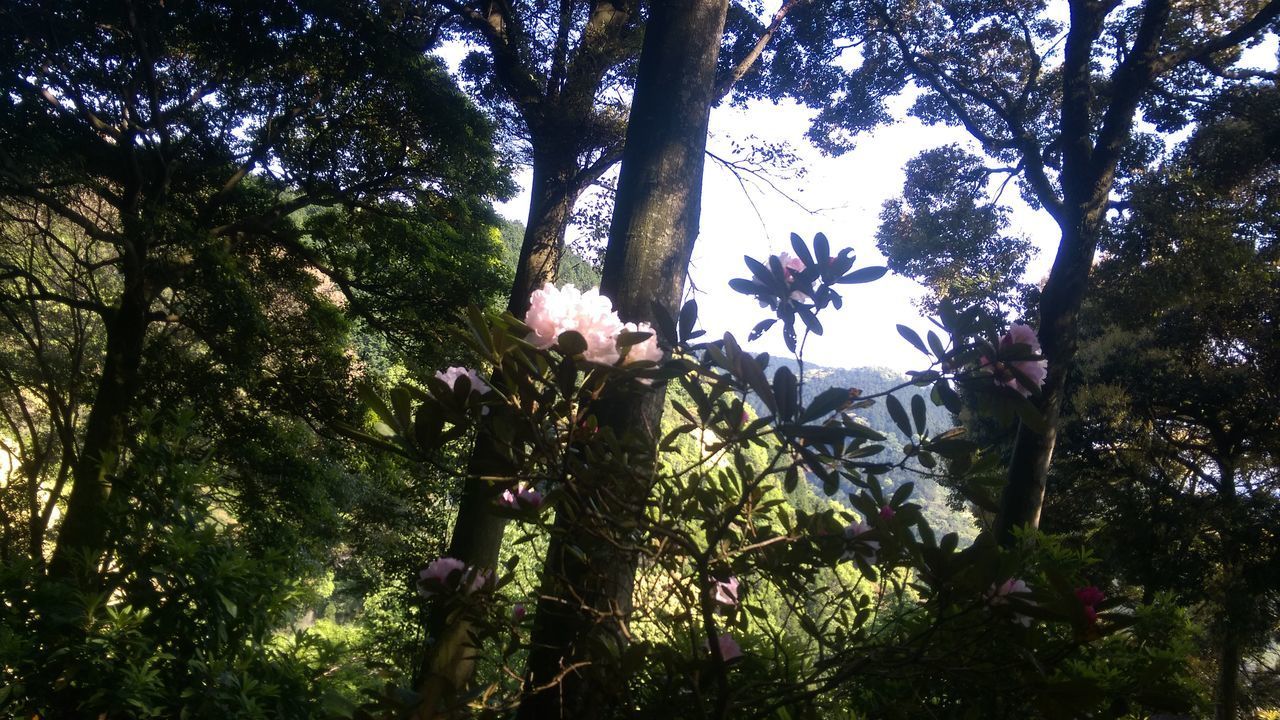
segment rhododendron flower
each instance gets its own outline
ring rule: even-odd
[[[725,581],[715,581],[712,588],[713,592],[713,600],[717,603],[729,607],[737,605],[739,598],[739,581],[735,576],[731,576]]]
[[[474,370],[463,367],[450,367],[445,370],[436,373],[435,376],[451,388],[454,388],[458,379],[465,376],[469,379],[471,389],[476,392],[483,394],[488,392],[490,388],[478,375]]]
[[[559,289],[547,282],[542,288],[533,292],[530,307],[524,322],[532,329],[526,340],[537,347],[546,348],[555,345],[560,334],[570,330],[578,332],[588,345],[583,357],[589,361],[613,365],[620,357],[615,339],[624,326],[613,309],[611,301],[594,289],[581,293],[570,283]]]
[[[418,587],[419,593],[425,597],[429,597],[445,592],[460,590],[466,594],[471,594],[483,588],[493,576],[492,571],[472,569],[462,561],[451,557],[442,557],[432,561],[419,574]]]
[[[534,487],[521,483],[504,491],[500,497],[499,504],[509,508],[518,510],[525,509],[537,510],[543,505],[543,497]]]
[[[1090,625],[1094,624],[1097,619],[1097,610],[1096,606],[1105,600],[1105,594],[1098,588],[1093,585],[1079,588],[1074,591],[1075,597],[1080,601],[1086,621]]]
[[[844,532],[845,540],[852,546],[842,555],[842,559],[852,559],[856,557],[861,557],[869,564],[874,565],[877,560],[877,554],[880,548],[880,542],[873,540],[860,540],[860,536],[870,532],[872,528],[862,521],[857,521],[845,527]]]
[[[1013,388],[1025,396],[1029,396],[1032,392],[1024,386],[1009,368],[1014,368],[1035,386],[1042,387],[1047,375],[1047,359],[1005,361],[997,359],[993,362],[984,356],[981,360],[981,366],[990,368],[997,383]],[[1028,325],[1021,323],[1014,323],[1006,334],[1000,338],[997,350],[998,355],[1004,355],[1012,351],[1017,344],[1029,347],[1031,352],[1037,355],[1041,355],[1041,348],[1035,331]]]
[[[789,253],[784,251],[778,257],[783,269],[784,280],[789,287],[793,283],[796,275],[804,271],[806,267],[804,263],[800,258],[791,256]],[[809,295],[798,290],[791,291],[790,298],[794,301],[805,301],[810,300]]]
[[[743,653],[739,645],[729,633],[725,633],[718,637],[717,643],[722,660],[727,663],[737,659],[741,657]],[[710,646],[708,642],[704,640],[703,646],[710,653]]]
[[[1076,597],[1084,606],[1096,606],[1105,600],[1105,594],[1098,588],[1093,585],[1079,588],[1074,591]]]
[[[642,322],[640,323],[626,323],[622,326],[624,331],[633,332],[643,332],[652,333],[649,338],[628,348],[623,364],[626,365],[634,362],[645,361],[659,362],[664,355],[658,344],[656,334],[649,323]]]
[[[886,505],[880,509],[879,516],[882,520],[887,522],[892,520],[896,516],[896,511],[890,506]]]
[[[1028,605],[1037,604],[1025,596],[1030,595],[1031,591],[1028,585],[1021,579],[1010,578],[997,587],[993,585],[988,594],[989,605],[996,606],[1005,605],[1009,603],[1010,596],[1022,596],[1017,599]],[[1019,613],[1014,613],[1012,617],[1013,621],[1025,627],[1029,627],[1033,619],[1029,616]]]
[[[512,618],[516,623],[523,621],[526,616],[527,612],[525,605],[522,603],[516,603],[512,609]]]

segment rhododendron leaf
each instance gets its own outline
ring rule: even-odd
[[[855,436],[861,438],[874,441],[882,441],[887,438],[881,433],[849,416],[846,415],[842,417],[842,423],[851,436]]]
[[[679,339],[675,322],[669,311],[662,303],[655,301],[650,304],[652,312],[652,324],[659,333],[659,340],[669,345],[679,344]]]
[[[917,458],[918,462],[925,468],[931,470],[936,467],[936,460],[933,455],[926,451],[922,451],[918,453]]]
[[[899,486],[894,492],[888,505],[895,507],[902,505],[910,497],[914,490],[915,484],[912,482],[906,482]]]
[[[853,271],[838,278],[836,282],[840,284],[857,284],[871,282],[882,278],[887,272],[889,268],[882,266],[868,266]]]
[[[888,395],[885,399],[887,409],[891,418],[905,437],[913,437],[911,423],[903,404],[893,395]]]
[[[795,353],[797,345],[797,338],[794,327],[793,322],[785,322],[784,325],[783,334],[784,342],[790,352]]]
[[[690,337],[698,316],[698,308],[696,300],[690,299],[681,307],[678,326],[679,334],[679,338],[681,342],[687,341]]]
[[[906,340],[924,354],[928,355],[929,352],[920,336],[911,328],[901,324],[895,325],[899,334]]]
[[[394,426],[396,422],[394,414],[373,387],[369,383],[361,382],[357,384],[357,394],[364,404],[387,426]]]
[[[797,257],[802,260],[806,267],[815,265],[814,259],[802,238],[797,233],[791,233],[790,238],[792,247],[795,252]]]
[[[415,441],[422,450],[429,450],[437,447],[444,427],[444,420],[437,414],[433,413],[427,405],[423,404],[419,406],[415,414],[413,426]]]
[[[825,234],[819,232],[815,234],[813,246],[814,248],[814,259],[818,265],[825,266],[829,264],[830,260],[830,244]]]
[[[934,331],[930,330],[927,334],[928,343],[934,354],[940,360],[947,358],[947,351],[940,338]]]
[[[573,330],[569,330],[559,334],[557,341],[557,347],[562,354],[568,356],[574,356],[582,354],[586,352],[588,348],[588,344],[585,338],[579,333]]]
[[[823,335],[823,327],[812,311],[804,307],[799,307],[797,313],[800,317],[809,331],[816,335]]]
[[[962,403],[960,397],[951,387],[946,379],[940,379],[934,384],[932,394],[936,403],[945,406],[947,410],[954,414],[960,414],[962,410]]]
[[[743,278],[734,278],[729,281],[730,288],[742,294],[755,297],[768,296],[769,292],[768,288],[754,281]]]
[[[794,492],[799,483],[800,475],[799,467],[793,465],[788,467],[784,479],[784,489],[789,493]]]
[[[916,394],[911,397],[911,411],[917,433],[922,436],[925,434],[927,428],[926,423],[927,419],[926,414],[926,406],[923,396]]]
[[[763,333],[767,331],[777,322],[777,318],[769,318],[756,324],[750,332],[748,336],[748,341],[753,341],[759,338]]]
[[[849,398],[849,391],[845,388],[838,388],[832,387],[822,392],[809,403],[800,417],[799,422],[804,423],[831,413],[845,405]]]
[[[774,288],[778,283],[778,281],[768,267],[753,258],[749,256],[744,256],[744,261],[748,268],[752,273],[758,283],[764,287],[766,291],[779,297],[782,293],[777,291],[782,288]],[[781,278],[781,267],[779,264],[778,277]]]
[[[794,374],[788,367],[783,366],[778,368],[774,375],[772,390],[776,403],[776,413],[781,420],[790,420],[795,415],[797,400],[797,382]]]
[[[654,336],[653,332],[633,331],[622,331],[617,337],[617,345],[620,347],[629,347],[643,342]]]

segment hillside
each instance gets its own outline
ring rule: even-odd
[[[939,535],[946,532],[957,532],[963,541],[971,540],[977,533],[968,510],[955,510],[948,505],[948,491],[929,478],[910,472],[899,471],[886,476],[893,488],[907,482],[915,482],[914,500],[923,507],[925,516]],[[885,368],[834,368],[805,363],[804,396],[809,399],[832,387],[861,389],[864,394],[882,392],[906,380],[905,376]],[[855,413],[871,427],[886,436],[884,458],[898,458],[907,439],[894,424],[882,402],[859,410]],[[932,404],[926,393],[927,427],[932,435],[956,425],[952,415],[945,408]],[[769,376],[779,365],[784,364],[797,371],[795,360],[774,359],[770,364]],[[897,396],[906,404],[910,404],[910,395],[922,393],[903,390]],[[811,476],[810,481],[821,494],[820,484]],[[763,408],[753,402],[753,407],[758,414]],[[842,492],[837,499],[848,500]]]

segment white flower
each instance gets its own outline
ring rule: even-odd
[[[841,557],[846,560],[861,556],[869,565],[874,565],[877,560],[877,554],[880,548],[880,542],[873,540],[859,540],[860,536],[870,532],[873,528],[861,521],[857,521],[844,528],[844,536],[849,547]]]
[[[641,361],[649,361],[656,362],[662,359],[663,353],[658,344],[656,334],[649,323],[626,323],[622,326],[624,331],[633,332],[644,332],[651,333],[650,338],[629,347],[623,365]]]

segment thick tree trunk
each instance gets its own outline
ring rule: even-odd
[[[1224,637],[1219,650],[1219,669],[1215,692],[1215,720],[1238,720],[1238,679],[1241,660],[1241,645],[1237,634],[1228,628],[1227,633]]]
[[[106,506],[112,490],[110,477],[117,467],[139,382],[139,373],[147,324],[149,301],[143,270],[146,248],[145,240],[135,240],[124,261],[124,284],[119,305],[110,315],[106,324],[107,344],[103,367],[94,402],[87,421],[81,450],[72,474],[72,485],[49,570],[50,577],[75,581],[82,589],[93,589],[97,584],[96,567],[107,549],[108,516]]]
[[[607,398],[595,409],[604,429],[627,439],[628,472],[610,477],[577,478],[559,512],[543,575],[543,597],[538,606],[525,681],[525,695],[517,716],[521,720],[564,717],[585,720],[607,717],[622,708],[626,682],[612,654],[625,647],[637,558],[634,518],[643,511],[651,480],[663,394],[658,390],[639,396]],[[678,306],[698,228],[705,143],[719,47],[728,0],[664,0],[653,4],[642,53],[601,287],[625,321],[652,319],[651,303],[657,301],[673,312]]]

